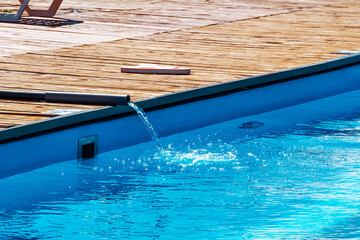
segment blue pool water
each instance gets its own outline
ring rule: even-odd
[[[150,142],[101,154],[95,159],[82,162],[68,161],[0,180],[0,239],[281,239],[319,239],[360,238],[360,90],[288,108],[238,119],[160,139],[165,151],[161,152]],[[243,124],[255,121],[260,124]]]

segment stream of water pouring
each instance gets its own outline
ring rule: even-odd
[[[139,108],[136,104],[130,101],[128,104],[128,105],[136,111],[138,115],[142,120],[146,126],[157,148],[161,151],[163,151],[163,148],[161,144],[157,133],[154,129],[152,125],[149,121],[147,116],[143,109]]]

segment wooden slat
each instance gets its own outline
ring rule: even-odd
[[[311,1],[304,0],[300,1],[294,0],[269,0],[265,2],[228,0],[224,1],[217,0],[167,1],[163,0],[159,1],[92,0],[83,1],[78,0],[64,1],[57,16],[62,20],[82,21],[84,23],[52,28],[41,26],[0,23],[0,31],[7,34],[0,36],[0,46],[7,46],[0,50],[0,56],[5,56],[17,53],[25,53],[29,51],[35,51],[68,47],[85,44],[93,44],[101,42],[127,38],[202,26],[258,17],[267,15],[284,13],[309,7],[325,5],[332,2],[324,0]],[[0,9],[16,9],[20,6],[17,1],[11,0],[1,0]],[[31,7],[38,8],[49,6],[51,0],[36,0],[30,3]]]

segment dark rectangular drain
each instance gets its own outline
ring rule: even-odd
[[[78,160],[82,160],[91,159],[96,157],[98,153],[98,135],[94,135],[92,136],[84,137],[79,139],[78,144]]]

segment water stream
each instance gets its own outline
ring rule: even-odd
[[[157,148],[161,151],[163,151],[163,148],[161,144],[157,133],[148,119],[147,115],[146,114],[143,109],[139,108],[135,103],[130,101],[128,104],[128,105],[136,111],[138,115],[142,120],[147,128]]]

